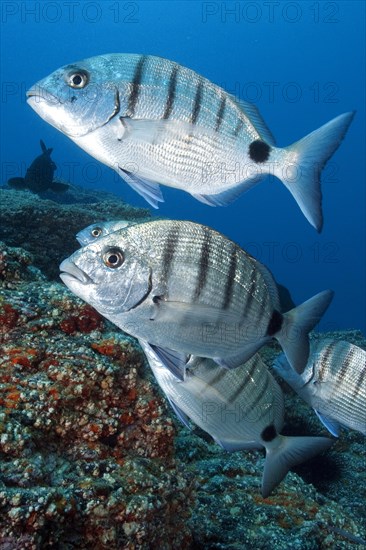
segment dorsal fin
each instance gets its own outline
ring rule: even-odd
[[[272,146],[276,146],[275,139],[264,120],[258,109],[255,105],[245,101],[239,100],[232,95],[231,98],[250,120],[262,138],[267,144]]]
[[[49,156],[50,156],[53,150],[53,148],[47,149],[43,140],[40,140],[40,145],[43,153],[48,155]]]

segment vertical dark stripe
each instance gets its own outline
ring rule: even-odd
[[[179,226],[174,225],[169,231],[167,235],[166,240],[164,247],[162,259],[162,263],[163,271],[162,276],[165,282],[169,277],[171,268],[179,237]]]
[[[253,376],[256,369],[258,365],[259,360],[259,356],[255,355],[252,360],[252,364],[249,371],[246,374],[241,383],[232,395],[228,398],[228,402],[231,404],[235,403],[234,402],[239,396],[245,388]]]
[[[223,96],[220,103],[219,109],[216,116],[216,124],[215,131],[218,132],[222,123],[224,115],[226,103],[226,96]]]
[[[318,382],[323,380],[324,372],[328,367],[329,369],[328,362],[328,361],[337,342],[334,342],[327,346],[325,353],[321,355],[320,364],[320,366],[318,372],[317,378]]]
[[[269,373],[265,373],[267,374],[265,383],[262,389],[255,399],[251,404],[251,410],[253,411],[261,400],[265,394],[268,388],[270,381],[270,377]]]
[[[365,362],[363,369],[360,374],[357,380],[356,385],[355,391],[353,395],[355,397],[357,397],[359,393],[363,390],[364,392],[365,388],[364,389],[363,385],[366,375],[366,364]]]
[[[210,251],[210,230],[204,226],[203,231],[203,239],[201,249],[197,282],[193,298],[194,301],[198,299],[206,283],[208,272],[208,263]]]
[[[200,79],[197,84],[195,97],[194,99],[192,113],[191,118],[190,120],[192,124],[195,124],[198,118],[201,107],[202,98],[203,92],[203,84],[201,80],[202,79]]]
[[[165,108],[163,116],[163,119],[168,119],[172,111],[175,98],[176,87],[177,81],[177,76],[179,68],[178,65],[174,65],[170,77],[168,87],[168,91],[167,95]]]
[[[141,56],[139,60],[136,65],[134,74],[133,79],[131,85],[131,90],[129,98],[128,103],[127,115],[132,118],[134,115],[137,102],[140,91],[140,85],[142,80],[144,68],[145,63],[147,59],[147,56]]]
[[[352,368],[352,362],[357,351],[357,349],[353,347],[352,346],[346,355],[341,367],[338,371],[336,375],[336,379],[335,390],[342,386],[343,381],[346,375],[349,368],[353,369]]]
[[[234,136],[237,137],[239,133],[242,128],[244,123],[243,122],[241,119],[239,119],[236,126],[234,130]]]
[[[226,309],[229,307],[232,297],[234,283],[237,266],[237,261],[236,246],[232,245],[230,253],[230,263],[225,286],[224,293],[223,308]]]

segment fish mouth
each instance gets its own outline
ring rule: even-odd
[[[26,95],[28,98],[31,97],[37,97],[42,94],[38,93],[41,91],[38,89],[32,88],[27,91],[26,90]]]
[[[73,283],[79,283],[77,284],[87,285],[94,284],[93,280],[84,272],[79,268],[71,261],[67,259],[60,264],[60,277],[64,283],[68,286]]]
[[[44,102],[52,104],[60,104],[60,100],[56,96],[40,86],[35,86],[26,91],[27,103],[39,103]]]

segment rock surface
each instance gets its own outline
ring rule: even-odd
[[[89,195],[79,190],[79,202],[75,204],[60,204],[48,199],[43,199],[29,191],[17,191],[4,188],[0,188],[0,239],[10,246],[21,247],[32,255],[34,266],[40,269],[47,278],[59,280],[59,263],[79,247],[75,237],[76,233],[92,223],[100,221],[124,219],[129,220],[143,220],[151,217],[148,209],[135,208],[123,202],[118,198],[106,193],[101,192]],[[75,196],[79,188],[74,188]]]

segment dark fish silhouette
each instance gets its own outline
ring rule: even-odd
[[[54,173],[56,169],[56,165],[51,158],[52,148],[47,149],[43,141],[40,140],[42,154],[35,158],[29,168],[28,168],[24,178],[20,177],[12,178],[8,180],[8,185],[16,189],[28,189],[35,193],[40,193],[49,190],[56,192],[64,192],[70,187],[66,184],[60,183],[53,180]]]

